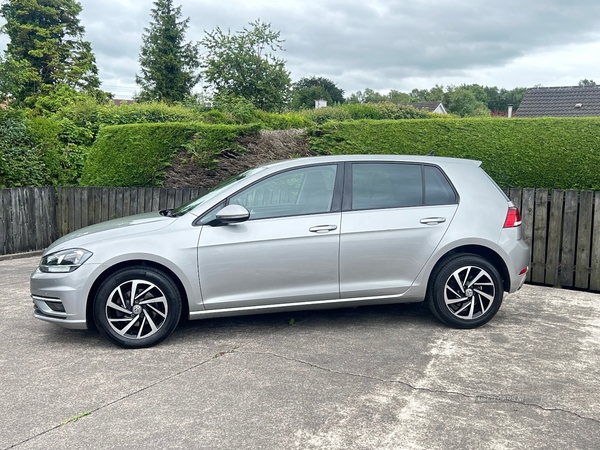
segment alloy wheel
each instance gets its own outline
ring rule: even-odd
[[[444,302],[450,313],[459,318],[465,320],[471,320],[479,318],[489,310],[493,305],[496,294],[496,288],[493,279],[489,273],[480,267],[474,266],[464,266],[453,272],[447,280],[444,286]]]
[[[167,299],[162,290],[156,285],[146,280],[134,279],[122,283],[113,290],[109,296],[105,310],[106,318],[111,328],[119,335],[132,339],[143,339],[153,335],[159,331],[166,321],[169,311]]]

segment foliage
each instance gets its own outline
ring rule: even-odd
[[[418,119],[431,118],[432,114],[424,110],[417,109],[409,105],[399,105],[388,102],[382,102],[380,103],[363,103],[365,104],[350,103],[339,106],[322,108],[302,111],[301,114],[308,119],[317,124],[321,124],[330,121],[341,121],[366,119],[381,120]]]
[[[390,102],[383,102],[379,103],[351,104],[342,106],[349,112],[352,119],[356,120],[365,119],[383,120],[388,119],[396,120],[401,119],[410,119],[427,118],[431,117],[430,113],[423,110],[420,110],[408,105],[397,105]]]
[[[81,104],[89,101],[102,104],[108,101],[111,95],[101,91],[97,91],[91,94],[83,91],[79,91],[65,83],[59,83],[53,90],[46,95],[37,97],[34,106],[34,113],[36,114],[49,116],[68,106]]]
[[[293,85],[293,101],[292,106],[294,109],[309,108],[314,108],[314,100],[321,99],[327,100],[328,105],[340,104],[344,103],[344,91],[338,87],[334,82],[326,78],[314,76],[310,78],[302,78]]]
[[[255,122],[259,124],[262,129],[277,130],[298,129],[305,128],[313,124],[311,122],[304,114],[294,113],[270,113],[259,110],[255,110]]]
[[[7,46],[5,64],[12,64],[19,60],[20,76],[23,82],[17,86],[13,85],[11,94],[17,104],[33,105],[38,96],[45,95],[54,90],[55,86],[64,83],[76,89],[91,92],[98,91],[100,84],[95,59],[88,41],[83,40],[84,27],[80,25],[78,16],[81,11],[81,5],[74,0],[7,0],[0,8],[0,13],[6,21],[1,30],[11,39]]]
[[[20,90],[27,80],[27,74],[29,67],[29,63],[25,60],[17,60],[9,56],[5,58],[0,54],[0,102],[7,102],[16,93]]]
[[[592,79],[582,79],[578,81],[578,86],[583,87],[593,87],[597,86],[595,81]]]
[[[509,103],[516,109],[519,105],[527,88],[517,88],[510,90],[502,89],[474,84],[468,85],[464,84],[460,86],[445,86],[436,85],[430,89],[413,89],[409,94],[393,90],[386,94],[382,94],[368,88],[363,91],[358,91],[354,93],[347,99],[347,103],[354,104],[390,102],[397,104],[407,104],[417,102],[428,102],[441,101],[449,112],[462,116],[468,116],[489,115],[489,111],[496,112],[507,112]]]
[[[206,50],[201,62],[204,79],[212,88],[217,96],[226,96],[248,99],[256,108],[268,111],[281,111],[289,100],[291,82],[289,75],[285,68],[285,60],[275,56],[275,52],[283,49],[279,31],[272,30],[270,24],[259,20],[250,23],[251,28],[231,34],[229,30],[226,34],[218,27],[212,31],[206,31],[201,43]]]
[[[347,99],[347,103],[352,104],[375,103],[385,102],[389,100],[386,96],[367,87],[364,91],[358,91],[355,93],[351,94],[349,98]]]
[[[66,145],[59,139],[60,125],[54,120],[44,117],[28,118],[22,111],[8,111],[0,110],[0,187],[11,187],[57,185],[71,185],[77,183],[83,160],[81,149],[73,145]]]
[[[329,106],[333,106],[333,101],[329,93],[321,86],[311,86],[302,88],[294,92],[291,106],[293,110],[308,109],[314,109],[316,100],[325,100]]]
[[[136,83],[141,86],[141,91],[138,97],[139,101],[164,101],[168,103],[180,102],[190,95],[193,88],[199,80],[199,75],[195,74],[195,70],[199,67],[198,44],[185,43],[185,32],[189,25],[189,18],[182,20],[178,20],[181,16],[181,6],[173,7],[173,0],[154,0],[154,7],[151,11],[152,21],[142,37],[143,44],[140,51],[139,60],[141,67],[141,76],[136,76]]]
[[[447,110],[462,117],[469,116],[489,116],[490,112],[485,103],[480,99],[485,96],[485,94],[478,96],[472,91],[460,88],[451,90],[445,97],[446,101],[444,104]]]
[[[215,154],[229,148],[237,149],[235,141],[243,135],[257,133],[260,127],[256,125],[211,125],[196,123],[148,123],[117,126],[107,126],[102,128],[87,158],[83,172],[81,184],[92,186],[161,186],[164,171],[177,151],[185,147],[201,162],[208,164],[214,159]]]
[[[338,107],[340,106],[332,107],[328,106],[328,107],[316,109],[309,109],[301,111],[300,113],[309,120],[317,124],[321,124],[330,121],[343,121],[352,120],[352,118],[346,107]]]
[[[432,119],[426,120],[329,122],[310,130],[309,142],[312,148],[322,154],[412,154],[425,155],[434,150],[436,156],[468,158],[483,161],[482,166],[501,186],[600,190],[600,124],[600,118],[547,118],[525,119],[470,118],[466,119]]]

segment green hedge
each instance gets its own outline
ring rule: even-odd
[[[45,117],[36,117],[32,118],[22,111],[6,110],[0,109],[0,188],[13,187],[59,185],[71,185],[77,183],[82,157],[78,147],[64,144],[59,140],[60,126],[56,121]]]
[[[256,134],[260,129],[259,125],[210,125],[199,123],[159,123],[155,124],[133,124],[117,126],[106,126],[101,129],[85,163],[81,180],[81,185],[96,186],[160,186],[164,176],[164,170],[178,150],[185,148],[199,157],[200,162],[206,162],[210,164],[217,153],[225,149],[240,149],[236,142],[243,135]]]
[[[440,118],[440,115],[431,113],[423,109],[417,109],[411,105],[406,105],[396,104],[389,102],[382,102],[378,103],[347,104],[315,109],[307,109],[299,112],[309,120],[317,124],[322,124],[329,121],[343,121],[367,119],[378,120],[422,119],[433,118]]]
[[[433,119],[421,120],[329,122],[309,130],[309,143],[312,148],[322,154],[408,154],[425,155],[434,150],[436,156],[460,157],[481,160],[483,167],[501,186],[600,190],[600,118],[542,118],[536,119],[466,118],[460,119]]]

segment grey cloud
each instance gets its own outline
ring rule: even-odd
[[[286,52],[282,53],[294,80],[307,76],[326,76],[337,82],[347,93],[368,87],[375,89],[398,89],[407,78],[430,78],[432,86],[441,78],[459,76],[473,70],[503,67],[518,58],[539,51],[576,43],[582,43],[600,40],[600,2],[585,0],[570,2],[563,0],[486,0],[482,1],[466,0],[324,0],[317,2],[290,0],[275,2],[268,0],[175,0],[175,4],[181,4],[184,17],[191,17],[187,38],[196,41],[202,39],[203,31],[216,28],[238,30],[257,18],[270,23],[274,29],[280,30]],[[97,58],[101,78],[111,80],[110,84],[132,85],[135,73],[139,71],[137,61],[143,30],[150,21],[151,0],[83,0],[82,22],[86,29],[86,39],[91,41]]]

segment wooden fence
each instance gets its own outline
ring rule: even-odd
[[[51,187],[17,188],[0,190],[0,255],[44,249],[59,237],[83,227],[111,219],[141,213],[176,207],[202,194],[206,189],[125,188],[91,188],[69,187],[55,188]]]
[[[0,190],[0,255],[44,249],[57,238],[82,227],[114,218],[178,206],[202,194],[204,190],[192,189],[134,188],[83,188],[73,187],[51,188],[17,188]],[[527,281],[547,285],[600,291],[600,192],[568,190],[524,189],[507,189],[506,193],[521,211],[523,223],[522,230],[525,239],[531,247],[531,262]]]
[[[520,210],[523,222],[522,228],[525,240],[531,246],[531,261],[527,281],[559,287],[566,287],[600,291],[600,191],[553,190],[549,193],[547,189],[508,189],[507,194]]]

